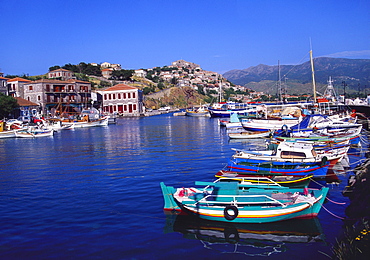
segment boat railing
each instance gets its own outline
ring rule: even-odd
[[[205,204],[207,205],[211,204],[215,204],[236,205],[234,206],[243,205],[249,205],[256,204],[260,205],[263,204],[267,205],[272,204],[278,204],[283,207],[286,207],[287,205],[278,200],[275,199],[269,196],[264,194],[256,195],[212,195],[212,194],[206,196],[194,203],[194,205],[201,204]],[[238,201],[239,198],[251,198],[249,199],[258,198],[266,199],[265,201],[261,200],[262,201]],[[230,200],[226,201],[212,200],[208,200],[213,197],[218,198],[230,198]]]
[[[241,187],[248,186],[264,186],[268,185],[269,186],[284,187],[279,184],[271,179],[267,177],[261,176],[252,176],[248,177],[222,177],[216,180],[215,182],[230,181],[240,181]]]

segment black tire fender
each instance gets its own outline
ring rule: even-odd
[[[226,220],[233,220],[237,217],[239,212],[238,213],[238,208],[235,206],[231,205],[227,205],[224,210],[224,216]],[[234,214],[230,214],[229,211],[232,211],[233,213]]]

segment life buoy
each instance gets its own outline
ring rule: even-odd
[[[224,210],[224,216],[226,220],[234,220],[238,215],[238,210],[236,206],[231,205],[227,205]]]

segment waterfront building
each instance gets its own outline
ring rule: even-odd
[[[9,91],[8,95],[10,96],[24,98],[24,85],[33,81],[22,78],[18,77],[17,77],[8,80],[8,91]]]
[[[53,116],[62,114],[63,112],[68,113],[75,113],[79,112],[74,108],[82,108],[90,104],[91,94],[91,83],[89,82],[73,79],[64,80],[48,79],[42,79],[30,82],[23,85],[24,99],[38,104],[42,113]]]
[[[117,85],[107,88],[103,90],[97,91],[102,97],[102,107],[104,113],[112,115],[117,114],[121,116],[140,116],[143,112],[143,95],[141,90],[135,87],[124,84],[117,84]]]
[[[14,118],[18,118],[21,120],[25,122],[30,122],[33,116],[34,117],[39,117],[39,105],[35,103],[24,99],[20,97],[15,97],[19,106],[14,112]]]

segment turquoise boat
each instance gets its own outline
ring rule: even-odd
[[[204,188],[175,188],[171,186],[167,186],[161,181],[161,187],[164,199],[164,210],[171,210],[181,211],[195,215],[202,219],[225,222],[242,223],[267,223],[298,218],[309,218],[316,217],[320,210],[328,192],[328,188],[324,187],[320,189],[278,187],[260,186],[256,187],[249,184],[241,184],[237,182],[222,182],[218,183],[210,182],[195,182],[196,186],[204,186]]]

